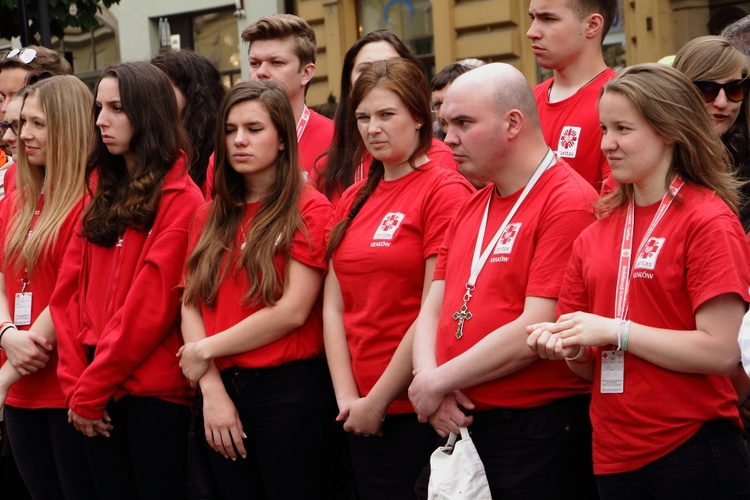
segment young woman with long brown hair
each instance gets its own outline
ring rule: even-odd
[[[356,183],[344,192],[334,214],[328,245],[331,268],[325,285],[324,314],[326,352],[339,406],[339,419],[349,433],[350,450],[360,498],[413,498],[413,486],[435,445],[437,436],[431,428],[420,424],[405,393],[412,376],[411,349],[412,327],[431,282],[437,253],[449,220],[474,189],[462,176],[430,156],[432,121],[426,80],[416,64],[402,57],[373,63],[361,73],[353,89],[347,134],[360,136],[359,156],[367,149],[374,159],[367,179]]]
[[[187,431],[193,392],[178,367],[180,284],[190,222],[195,212],[203,203],[202,195],[188,174],[185,135],[179,124],[175,95],[165,73],[144,61],[116,65],[105,69],[96,87],[94,114],[97,131],[86,171],[92,196],[84,211],[79,236],[70,243],[50,306],[59,341],[60,360],[58,372],[72,424],[85,435],[91,467],[99,498],[173,498],[184,495],[187,466]]]
[[[329,202],[313,188],[305,185],[298,164],[296,132],[292,109],[281,85],[260,81],[240,84],[231,89],[220,106],[215,140],[216,166],[213,202],[199,210],[190,233],[191,251],[186,266],[182,312],[182,329],[186,344],[180,351],[183,374],[201,388],[207,444],[215,451],[209,453],[212,469],[224,498],[331,498],[329,477],[338,473],[323,459],[336,413],[333,392],[323,356],[320,292],[326,267],[324,259],[324,231],[332,210]]]

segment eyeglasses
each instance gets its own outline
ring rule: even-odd
[[[19,49],[17,48],[9,51],[3,58],[3,60],[11,59],[16,57],[25,64],[29,64],[35,59],[37,55],[37,51],[35,49],[27,48],[23,48]]]
[[[724,83],[720,83],[712,81],[694,81],[693,83],[700,92],[703,99],[706,103],[711,103],[717,98],[721,90],[723,89],[728,100],[734,102],[739,102],[743,101],[750,85],[750,80],[746,79],[737,79]]]
[[[443,101],[436,101],[432,103],[431,104],[431,110],[433,114],[437,115],[443,103]]]
[[[18,121],[14,121],[10,123],[4,122],[0,123],[0,139],[4,136],[7,130],[10,129],[14,136],[18,136],[19,123]]]

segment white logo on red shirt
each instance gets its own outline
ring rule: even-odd
[[[399,226],[400,226],[405,217],[405,214],[397,212],[390,212],[386,214],[375,233],[373,239],[380,240],[391,240]]]
[[[523,223],[514,223],[508,224],[500,237],[496,246],[492,254],[510,254],[514,245],[517,236],[522,224]]]
[[[576,158],[577,148],[579,143],[581,131],[581,127],[569,126],[565,126],[561,132],[559,140],[557,153],[559,157],[570,158]]]
[[[654,270],[658,256],[665,242],[665,238],[659,238],[651,237],[644,246],[636,261],[633,269],[643,269]]]

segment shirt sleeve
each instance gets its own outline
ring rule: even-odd
[[[327,271],[327,263],[324,258],[326,249],[326,235],[327,227],[331,221],[333,212],[333,207],[323,196],[316,192],[308,194],[309,198],[302,203],[301,212],[306,231],[296,231],[290,249],[290,257],[306,265]]]
[[[694,313],[700,305],[712,298],[725,293],[738,293],[746,303],[750,298],[748,287],[750,283],[750,253],[745,235],[736,216],[728,212],[715,217],[705,223],[695,224],[688,245],[686,262],[687,284]]]
[[[558,317],[563,314],[580,311],[586,312],[590,312],[591,308],[583,274],[583,264],[582,259],[583,241],[580,236],[574,243],[568,264],[565,269],[565,273],[561,283],[565,285],[560,288],[555,316]]]
[[[474,191],[473,187],[459,174],[446,172],[446,179],[450,179],[439,184],[425,200],[425,208],[422,214],[424,231],[423,246],[423,258],[426,259],[431,256],[438,254],[449,224],[455,217],[458,210],[471,195]]]
[[[77,381],[86,368],[88,361],[88,353],[81,339],[87,336],[86,326],[81,318],[81,294],[86,281],[81,273],[86,249],[86,239],[79,235],[82,228],[79,224],[65,252],[55,288],[51,297],[49,306],[56,333],[58,356],[57,374],[63,394],[68,405],[73,394]]]
[[[556,215],[540,227],[540,232],[535,245],[535,253],[529,271],[529,279],[526,292],[526,296],[550,298],[558,298],[563,280],[563,276],[572,251],[573,243],[583,230],[596,220],[591,210],[571,210],[560,214]]]

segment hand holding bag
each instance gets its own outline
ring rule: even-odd
[[[460,427],[461,440],[457,441],[457,434],[451,433],[445,446],[439,447],[432,455],[430,461],[431,471],[428,488],[428,500],[491,500],[491,494],[484,467],[473,442],[466,427]]]

